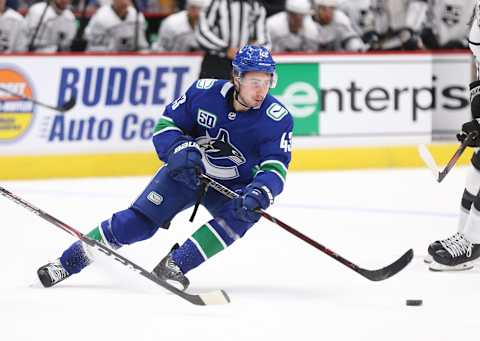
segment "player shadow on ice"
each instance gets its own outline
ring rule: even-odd
[[[282,297],[282,299],[308,300],[317,299],[322,299],[326,296],[341,296],[343,293],[343,289],[336,292],[330,288],[322,287],[319,288],[295,286],[294,284],[284,285],[234,285],[222,284],[222,288],[229,294],[233,301],[242,297],[256,297],[260,296],[265,298],[268,297]],[[206,292],[211,291],[214,287],[206,286],[195,286],[195,292]]]

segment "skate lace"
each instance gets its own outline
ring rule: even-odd
[[[171,284],[180,290],[184,290],[188,287],[189,283],[188,279],[184,275],[181,269],[174,261],[170,255],[164,264],[166,270],[163,275],[161,274],[160,276],[165,278],[167,281],[171,280]]]
[[[55,282],[60,280],[68,276],[68,274],[61,264],[56,264],[54,263],[47,267],[47,268],[49,275]]]
[[[466,254],[467,258],[471,256],[473,244],[464,238],[463,234],[458,233],[444,241],[441,241],[442,246],[449,252],[452,257],[457,257]]]
[[[454,242],[460,237],[460,233],[458,232],[453,235],[445,239],[440,241],[441,245],[445,247],[447,245],[449,245]]]
[[[177,275],[181,274],[181,271],[178,265],[174,262],[172,258],[168,258],[167,260],[167,264],[166,264],[170,271],[171,270],[174,274],[174,275],[179,276]]]

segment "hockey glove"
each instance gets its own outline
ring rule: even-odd
[[[368,46],[369,51],[381,49],[379,37],[378,33],[374,31],[368,31],[363,34],[362,37],[363,42]]]
[[[273,195],[268,187],[259,183],[253,182],[244,188],[242,195],[234,200],[234,212],[237,219],[250,223],[255,223],[259,220],[261,216],[257,209],[267,209],[273,202]]]
[[[480,140],[478,137],[480,133],[480,124],[478,120],[474,118],[474,120],[467,122],[462,125],[462,130],[460,134],[459,132],[456,136],[459,141],[463,143],[464,141],[470,133],[474,133],[477,135],[466,145],[469,147],[480,147]]]
[[[169,150],[169,156],[167,162],[168,175],[172,177],[175,180],[185,184],[190,189],[194,190],[200,185],[200,181],[198,175],[206,171],[202,162],[202,156],[198,144],[191,138],[186,136],[177,140]]]
[[[478,80],[470,83],[470,101],[472,117],[475,117],[472,121],[464,123],[462,126],[462,133],[457,134],[457,138],[460,142],[464,141],[469,133],[476,133],[477,137],[474,138],[468,145],[470,147],[480,147],[480,138],[477,138],[480,134],[480,124],[478,120],[480,117],[480,81]]]
[[[402,42],[402,49],[405,50],[416,50],[421,48],[420,44],[419,37],[418,38],[411,29],[406,28],[406,29],[401,30],[399,34],[400,41]]]

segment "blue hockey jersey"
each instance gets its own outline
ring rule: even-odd
[[[201,147],[206,173],[226,186],[235,187],[247,185],[254,179],[269,187],[274,196],[278,195],[283,189],[288,168],[291,158],[293,118],[286,108],[275,98],[268,94],[260,107],[236,113],[233,107],[233,99],[234,85],[227,80],[200,79],[187,90],[185,94],[167,106],[154,131],[153,141],[159,157],[162,161],[167,162],[169,150],[175,140],[182,135],[192,136]]]

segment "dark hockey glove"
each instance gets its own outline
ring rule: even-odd
[[[168,175],[172,177],[175,180],[183,183],[191,189],[194,190],[201,184],[198,175],[206,171],[202,162],[202,155],[198,145],[191,137],[182,137],[176,141],[170,149],[167,164]]]
[[[478,120],[480,117],[480,79],[471,83],[469,87],[470,89],[470,100],[471,112],[473,119],[472,121],[464,123],[462,127],[462,133],[457,134],[457,138],[461,143],[466,139],[469,133],[474,133],[478,136],[471,140],[471,142],[467,144],[470,147],[480,147],[480,140],[478,137],[480,134],[480,124]]]
[[[368,46],[369,51],[381,49],[379,36],[377,32],[373,31],[368,31],[363,34],[362,37],[363,42]]]
[[[477,119],[474,119],[474,120],[467,122],[462,125],[462,130],[460,134],[459,132],[456,136],[459,141],[463,143],[464,141],[471,132],[475,135],[467,144],[468,147],[480,147],[480,138],[478,138],[478,137],[480,133],[480,124]]]
[[[240,220],[250,223],[256,223],[261,217],[260,213],[255,210],[260,209],[266,210],[273,202],[273,196],[271,192],[268,187],[264,185],[259,183],[253,182],[244,188],[242,195],[234,200],[234,208],[235,216]]]
[[[421,45],[420,44],[419,38],[412,30],[407,28],[408,29],[404,29],[399,32],[399,37],[402,43],[402,49],[405,50],[415,50],[420,49]]]

